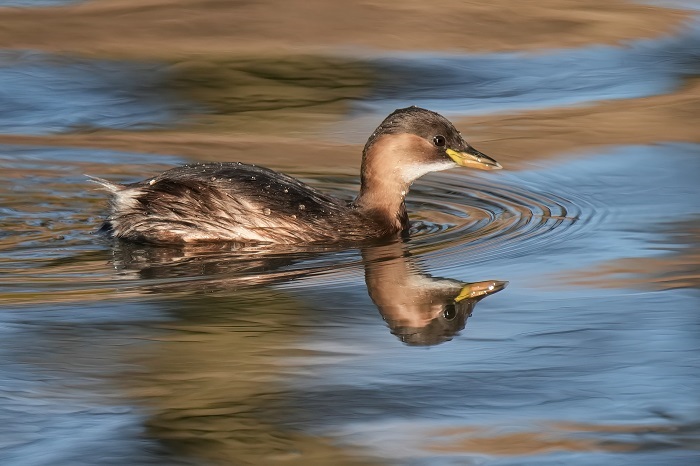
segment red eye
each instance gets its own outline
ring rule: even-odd
[[[444,147],[446,143],[446,141],[445,137],[441,135],[436,135],[438,136],[434,136],[433,141],[434,145],[438,147]]]

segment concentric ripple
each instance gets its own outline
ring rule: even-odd
[[[426,254],[443,266],[473,264],[496,258],[522,256],[540,252],[542,247],[552,248],[564,242],[572,236],[584,234],[606,219],[607,213],[605,208],[566,190],[566,186],[542,179],[535,184],[524,179],[517,173],[493,178],[467,176],[456,173],[443,173],[429,178],[414,187],[408,207],[426,218],[423,222],[417,222],[417,230],[413,240],[415,254]],[[450,215],[455,221],[451,224],[441,223],[425,229],[425,222],[429,222],[433,211],[439,216]]]

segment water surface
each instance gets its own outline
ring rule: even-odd
[[[671,289],[665,291],[571,286],[567,277],[591,265],[620,258],[653,257],[683,253],[663,226],[698,223],[698,145],[669,145],[621,148],[537,170],[476,175],[457,170],[428,176],[411,193],[409,207],[416,221],[413,236],[395,257],[411,278],[411,287],[422,290],[454,281],[509,280],[508,288],[476,305],[465,330],[430,348],[408,345],[369,296],[364,273],[381,258],[382,245],[363,250],[307,248],[284,253],[267,248],[178,250],[115,245],[93,234],[105,209],[103,195],[84,182],[83,171],[129,180],[179,161],[171,157],[151,158],[116,152],[88,150],[3,146],[2,159],[10,183],[3,186],[2,255],[3,408],[4,456],[19,464],[44,464],[40,451],[51,451],[66,463],[81,464],[88,455],[105,455],[115,463],[220,460],[254,463],[253,458],[304,462],[315,455],[336,455],[348,464],[397,460],[414,464],[490,463],[497,464],[550,463],[683,464],[697,456],[698,420],[698,347],[697,290]],[[305,178],[341,196],[352,196],[358,181],[355,177]]]
[[[114,242],[95,233],[107,210],[106,194],[87,181],[85,173],[118,181],[136,181],[187,160],[177,156],[60,147],[0,145],[0,458],[2,464],[297,464],[684,465],[697,463],[700,434],[700,320],[697,311],[700,145],[660,141],[656,145],[607,147],[580,157],[539,163],[527,170],[480,173],[457,169],[427,176],[414,184],[407,203],[413,222],[409,240],[353,247],[303,246],[281,250],[270,246],[152,247]],[[408,64],[400,56],[389,67],[416,77],[411,83],[385,82],[367,104],[367,111],[425,95],[425,103],[449,110],[451,99],[463,94],[463,109],[479,111],[631,97],[671,91],[694,69],[693,34],[619,49],[605,47],[537,56],[425,57]],[[68,60],[34,53],[2,52],[0,77],[13,91],[0,96],[10,110],[0,122],[0,132],[40,134],[82,126],[124,128],[167,124],[184,106],[161,93],[159,66]],[[316,175],[312,167],[296,167],[292,174],[339,197],[351,199],[358,190],[358,176]],[[484,298],[479,291],[506,281],[508,287]],[[545,77],[558,68],[564,73],[553,88]],[[434,80],[428,66],[450,82]]]
[[[447,114],[479,114],[577,104],[601,100],[636,98],[670,92],[681,84],[683,78],[700,73],[700,23],[696,20],[684,28],[680,34],[660,39],[637,40],[624,45],[598,46],[525,53],[461,54],[412,53],[395,54],[376,58],[374,64],[382,78],[365,105],[385,113],[410,101],[416,105],[434,109]]]
[[[142,129],[159,127],[173,123],[184,116],[184,109],[193,107],[177,101],[172,94],[162,88],[166,74],[163,65],[148,63],[129,63],[111,60],[91,60],[74,57],[64,57],[33,51],[0,51],[0,100],[3,110],[0,114],[0,133],[11,134],[43,134],[100,128],[123,129]]]

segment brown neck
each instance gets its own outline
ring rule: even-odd
[[[380,137],[370,146],[365,148],[363,155],[362,168],[361,190],[354,203],[364,214],[389,231],[399,231],[408,227],[408,220],[404,200],[412,180],[407,179],[405,161],[406,147],[415,136],[409,135],[392,135],[392,137]]]
[[[370,175],[362,177],[362,185],[361,190],[354,203],[363,214],[367,216],[390,231],[399,231],[405,229],[408,225],[408,218],[404,202],[404,200],[408,187],[405,183],[401,183],[390,178]]]

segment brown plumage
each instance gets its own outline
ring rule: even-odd
[[[169,170],[146,181],[121,185],[97,178],[92,179],[112,192],[111,213],[102,228],[114,237],[133,241],[156,243],[183,243],[205,241],[267,242],[284,244],[316,242],[358,241],[397,234],[409,226],[404,200],[412,182],[426,173],[451,168],[459,165],[487,169],[501,168],[497,162],[469,146],[450,122],[439,114],[415,106],[397,110],[387,117],[369,138],[363,151],[360,194],[352,203],[344,202],[323,193],[291,177],[262,167],[237,163],[210,163],[187,165]]]

